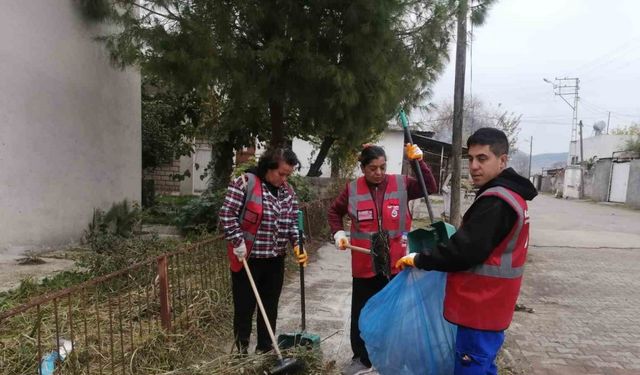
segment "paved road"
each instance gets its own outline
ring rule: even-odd
[[[556,199],[548,196],[539,196],[530,206],[532,228],[530,252],[520,303],[534,309],[534,313],[518,312],[507,334],[507,348],[517,365],[527,374],[596,374],[615,375],[640,374],[640,244],[640,211],[633,211],[614,206]],[[336,361],[337,368],[351,356],[348,335],[351,283],[348,252],[337,252],[332,245],[326,245],[319,250],[307,269],[307,331],[319,334],[324,340],[322,346],[325,360]],[[283,291],[278,328],[279,333],[299,330],[299,286],[295,278],[288,282]]]
[[[311,258],[305,273],[306,314],[307,318],[306,325],[307,332],[318,334],[322,340],[321,346],[323,354],[323,359],[327,362],[335,361],[334,368],[340,368],[349,361],[352,355],[350,346],[349,333],[352,281],[351,274],[351,261],[349,252],[336,250],[332,243],[321,247]],[[299,280],[297,276],[287,280],[281,296],[278,321],[278,333],[300,331],[300,295]]]
[[[530,204],[532,229],[529,261],[525,273],[525,278],[519,303],[534,309],[534,313],[518,312],[508,333],[507,348],[527,374],[640,374],[640,278],[638,274],[640,267],[640,211],[634,211],[616,206],[558,199],[541,195]]]

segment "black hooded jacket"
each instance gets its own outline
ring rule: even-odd
[[[517,214],[510,205],[500,198],[493,196],[478,198],[465,214],[462,225],[446,244],[442,243],[438,245],[436,249],[426,249],[421,253],[417,254],[414,260],[415,267],[427,270],[436,270],[446,272],[462,271],[484,262],[509,233],[517,220]],[[501,186],[511,190],[520,195],[524,199],[530,202],[537,194],[536,189],[529,180],[517,174],[512,168],[508,168],[495,178],[483,186],[478,192],[478,196],[491,187]]]

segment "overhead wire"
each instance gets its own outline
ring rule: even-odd
[[[586,76],[594,70],[607,65],[623,56],[634,50],[632,49],[625,48],[636,41],[640,41],[640,35],[636,35],[628,39],[623,43],[608,52],[589,62],[578,67],[576,70],[581,77]],[[622,55],[619,53],[622,52]]]

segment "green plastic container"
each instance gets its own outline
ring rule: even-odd
[[[408,244],[410,252],[420,252],[425,249],[434,249],[438,243],[447,243],[449,239],[456,231],[455,227],[452,225],[441,221],[433,223],[430,227],[415,229],[408,234]]]

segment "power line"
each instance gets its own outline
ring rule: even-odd
[[[593,108],[595,108],[601,110],[601,111],[606,113],[610,112],[615,115],[623,117],[640,118],[640,113],[638,114],[633,114],[623,113],[616,111],[611,110],[599,105],[594,103],[589,100],[584,100],[586,99],[582,98],[582,102]]]
[[[620,52],[628,53],[632,49],[626,48],[627,46],[635,41],[640,39],[640,35],[632,37],[625,42],[619,45],[613,49],[602,55],[578,67],[576,71],[580,73],[580,75],[588,75],[588,73],[599,67],[604,66],[617,58]]]

